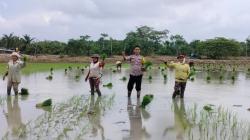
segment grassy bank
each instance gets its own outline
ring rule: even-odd
[[[45,72],[50,70],[50,68],[53,68],[55,70],[59,70],[68,68],[69,66],[73,68],[78,68],[76,67],[84,68],[90,64],[84,63],[27,63],[27,65],[22,71],[23,74],[28,74],[36,72]],[[6,63],[0,63],[0,75],[3,75],[5,73],[7,65]],[[115,65],[111,64],[107,64],[106,63],[105,68],[110,68],[114,67],[115,69]],[[123,67],[127,67],[130,65],[126,64],[123,64]]]

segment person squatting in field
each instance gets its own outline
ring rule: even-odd
[[[91,56],[92,60],[91,64],[90,64],[88,73],[85,79],[85,81],[89,80],[89,82],[91,90],[91,95],[94,95],[95,89],[96,91],[99,97],[100,95],[101,97],[101,92],[99,88],[100,80],[102,76],[102,70],[104,66],[104,61],[100,62],[99,60],[100,56],[97,54],[95,54]]]
[[[171,68],[174,68],[175,70],[175,82],[174,91],[172,96],[173,100],[177,95],[180,95],[180,98],[184,98],[184,94],[186,86],[186,83],[188,79],[190,72],[190,68],[189,64],[186,64],[185,61],[185,56],[183,55],[179,55],[177,58],[178,63],[171,62],[170,64],[166,63],[167,66]]]
[[[137,98],[140,98],[141,90],[141,86],[143,74],[144,69],[143,67],[144,61],[144,57],[140,55],[140,50],[139,46],[135,46],[134,50],[133,51],[134,54],[129,56],[125,56],[125,52],[123,52],[123,56],[124,60],[129,61],[131,65],[130,76],[129,81],[127,86],[128,94],[129,99],[131,96],[132,91],[134,86],[134,84],[136,84]]]
[[[21,61],[20,58],[21,57],[19,53],[15,52],[14,51],[11,55],[11,58],[9,62],[8,61],[7,71],[4,76],[3,79],[4,81],[7,75],[8,80],[7,83],[7,95],[11,95],[11,92],[12,86],[15,94],[16,95],[18,95],[18,87],[21,82],[21,69],[25,67],[26,65],[26,59],[23,60],[25,61]]]

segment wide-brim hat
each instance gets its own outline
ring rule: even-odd
[[[182,59],[185,58],[185,55],[180,55],[176,58],[178,59]]]
[[[97,54],[94,54],[90,57],[93,58],[99,58],[101,57]]]
[[[22,57],[16,52],[14,52],[9,56],[13,57],[11,56],[15,56],[19,58]]]

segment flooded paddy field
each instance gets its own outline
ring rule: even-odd
[[[6,96],[6,81],[0,81],[0,120],[1,124],[0,131],[0,137],[3,139],[26,139],[30,140],[39,139],[70,139],[103,140],[157,140],[166,139],[189,140],[210,139],[219,140],[230,139],[234,140],[239,139],[247,140],[250,139],[250,111],[247,110],[250,108],[250,93],[249,89],[250,81],[250,74],[246,71],[224,72],[202,71],[197,71],[195,76],[194,81],[188,81],[184,100],[178,99],[172,101],[172,96],[174,84],[174,71],[154,68],[146,72],[143,77],[142,90],[142,96],[146,94],[153,94],[154,98],[147,108],[143,110],[140,106],[142,99],[136,100],[136,91],[133,91],[131,100],[127,98],[127,85],[129,72],[127,68],[115,72],[108,68],[104,70],[104,75],[102,79],[102,84],[112,83],[114,87],[110,88],[101,86],[102,96],[101,98],[90,96],[90,92],[89,83],[84,81],[86,70],[83,74],[74,67],[73,70],[65,74],[64,70],[57,70],[53,72],[53,80],[47,80],[46,78],[51,72],[39,72],[23,75],[20,88],[27,88],[31,94],[25,97]],[[54,102],[51,108],[36,108],[36,103],[40,102],[49,98]],[[125,76],[127,80],[120,80]],[[206,80],[209,75],[210,80]],[[163,79],[166,74],[167,78]],[[148,77],[152,77],[151,81]]]

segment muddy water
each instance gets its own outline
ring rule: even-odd
[[[171,98],[174,84],[174,72],[170,71],[167,72],[168,76],[167,80],[164,79],[160,70],[154,69],[148,72],[144,75],[142,87],[142,94],[154,94],[154,99],[150,105],[144,110],[139,107],[140,101],[136,99],[136,94],[134,90],[131,100],[128,100],[126,96],[126,88],[127,82],[119,80],[124,76],[128,76],[128,70],[124,69],[120,72],[112,73],[111,70],[106,70],[102,79],[103,84],[111,82],[115,85],[110,89],[101,87],[102,94],[104,99],[94,98],[90,97],[89,87],[88,83],[84,82],[84,76],[81,76],[79,80],[75,80],[76,71],[72,71],[65,75],[64,71],[56,71],[53,75],[53,80],[49,81],[45,79],[50,73],[36,73],[29,75],[23,75],[20,87],[24,87],[29,89],[31,95],[25,98],[12,96],[11,98],[6,99],[4,104],[0,108],[0,137],[12,139],[18,139],[19,131],[20,126],[26,126],[27,134],[21,139],[92,139],[96,140],[103,139],[117,140],[121,139],[125,140],[134,139],[132,140],[149,139],[155,140],[166,139],[189,139],[185,133],[188,121],[185,117],[189,110],[195,104],[201,108],[205,105],[210,104],[227,108],[231,111],[237,113],[238,119],[246,122],[250,122],[250,112],[246,110],[250,107],[250,93],[249,89],[250,81],[250,76],[244,72],[230,73],[226,72],[222,73],[209,73],[212,81],[208,82],[206,80],[207,72],[198,72],[193,82],[189,81],[186,88],[185,99],[173,102]],[[48,98],[52,98],[54,105],[58,106],[63,102],[68,102],[73,96],[80,97],[81,104],[77,101],[65,105],[63,109],[59,107],[55,108],[51,113],[44,110],[35,108],[35,104]],[[48,126],[55,122],[60,124],[58,131],[62,131],[64,135],[58,135],[61,133],[54,132],[55,128],[49,128]],[[1,97],[5,97],[6,83],[0,80]],[[51,133],[43,134],[44,130],[52,131]],[[218,77],[223,73],[223,78],[222,82]],[[153,79],[148,81],[148,75],[152,75]],[[230,80],[232,75],[236,77],[235,81]],[[41,120],[41,118],[50,119],[50,121]],[[77,120],[77,125],[70,121]],[[49,118],[48,114],[57,117]],[[35,125],[35,122],[40,122],[40,125]],[[35,136],[39,134],[40,130],[41,137]],[[68,125],[73,125],[65,127],[64,123]],[[38,132],[33,134],[32,130]],[[60,113],[64,108],[65,112]],[[31,124],[28,128],[27,123]],[[37,130],[40,127],[44,129]],[[79,113],[73,113],[74,111]]]

